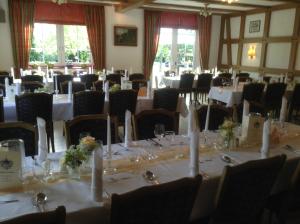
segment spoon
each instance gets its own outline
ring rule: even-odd
[[[150,182],[154,183],[155,184],[159,184],[159,181],[158,183],[157,178],[154,173],[148,170],[143,174],[143,177]]]
[[[37,206],[41,212],[44,212],[45,210],[44,205],[46,202],[48,198],[47,195],[41,192],[39,192],[38,194],[37,192],[36,198],[36,202]]]
[[[225,155],[224,154],[221,158],[223,161],[229,164],[233,165],[233,161],[229,156]]]

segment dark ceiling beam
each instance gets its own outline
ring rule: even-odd
[[[189,1],[201,3],[215,4],[220,5],[233,6],[242,7],[259,8],[270,8],[270,6],[266,6],[254,4],[243,3],[241,2],[234,2],[230,3],[230,4],[226,2],[222,2],[221,0],[217,1],[218,0],[189,0]]]

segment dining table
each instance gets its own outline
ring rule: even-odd
[[[161,84],[162,84],[171,88],[179,88],[180,84],[180,76],[163,76],[161,80]],[[195,76],[193,83],[193,88],[196,88],[197,86],[197,76]]]
[[[88,166],[82,169],[80,179],[72,179],[61,167],[61,161],[65,152],[48,153],[48,159],[51,163],[51,172],[45,174],[43,167],[30,157],[26,158],[25,166],[22,178],[23,183],[21,187],[0,191],[0,201],[14,201],[10,203],[2,203],[0,211],[0,221],[24,214],[39,212],[33,201],[35,195],[39,192],[46,194],[48,199],[44,206],[46,211],[55,209],[57,206],[64,205],[67,211],[66,224],[82,224],[87,222],[91,224],[97,223],[108,224],[110,219],[111,194],[122,194],[146,186],[165,183],[190,176],[189,161],[189,137],[184,135],[167,135],[159,139],[150,139],[134,141],[126,148],[123,143],[113,144],[111,148],[111,161],[106,146],[103,146],[103,158],[104,168],[110,164],[114,171],[103,174],[103,192],[104,198],[102,202],[94,202],[91,197],[91,174]],[[219,132],[199,132],[199,173],[204,177],[197,194],[190,219],[192,220],[210,215],[214,210],[214,204],[220,181],[225,166],[236,166],[248,161],[261,159],[260,143],[253,143],[246,145],[240,145],[233,148],[224,148],[223,140]],[[270,144],[270,156],[287,154],[287,163],[293,159],[300,159],[300,126],[288,123],[280,126],[274,122],[271,126],[281,130],[280,141]],[[155,182],[147,180],[143,174],[147,171],[151,171],[157,177]],[[230,157],[230,161],[224,160],[224,156]]]
[[[69,120],[73,119],[73,103],[68,96],[68,94],[53,94],[53,110],[52,112],[54,121]],[[11,121],[16,121],[17,117],[15,99],[13,98],[4,98],[4,118],[6,122]],[[137,114],[144,110],[149,110],[153,108],[153,97],[146,97],[138,96],[135,114]],[[183,97],[179,97],[176,111],[180,113],[185,118],[188,114],[188,110],[187,106]],[[105,114],[108,112],[109,102],[105,101],[103,113]]]

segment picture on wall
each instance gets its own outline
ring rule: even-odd
[[[114,26],[114,45],[117,46],[137,46],[137,27],[125,26]]]
[[[260,30],[261,20],[256,20],[254,21],[250,21],[249,32],[250,33],[260,32]]]

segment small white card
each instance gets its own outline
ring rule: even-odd
[[[262,132],[263,130],[264,118],[260,116],[250,114],[248,115],[243,117],[242,124],[242,139],[241,137],[242,142],[246,142],[251,143],[255,142],[260,143],[261,141]]]
[[[22,165],[21,152],[16,150],[8,150],[8,148],[4,147],[0,147],[0,189],[3,189],[11,187],[16,187],[21,185],[21,178],[20,178],[22,174]]]

